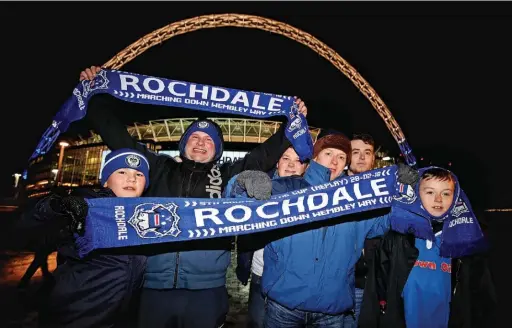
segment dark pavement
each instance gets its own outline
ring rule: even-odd
[[[19,215],[15,212],[9,213],[0,213],[0,221],[3,227],[0,231],[0,328],[37,328],[37,313],[34,307],[34,303],[37,298],[37,293],[42,284],[42,276],[41,269],[37,270],[25,291],[18,290],[17,285],[33,259],[34,254],[30,246],[30,241],[36,232],[21,233],[16,227]],[[249,286],[243,286],[237,281],[233,265],[228,270],[227,284],[230,301],[230,309],[225,327],[244,327],[247,315],[247,307]],[[51,273],[56,267],[56,253],[52,253],[48,259],[48,266]],[[236,258],[232,255],[232,264],[236,262]]]

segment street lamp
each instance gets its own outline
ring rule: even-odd
[[[14,184],[14,188],[17,188],[19,181],[20,176],[21,178],[21,174],[17,173],[14,173],[13,176],[15,179]]]
[[[64,149],[69,146],[69,143],[65,142],[66,141],[62,141],[59,143],[60,149],[60,151],[58,164],[56,182],[57,180],[57,185],[59,185],[61,184],[62,174],[62,167],[64,155]]]
[[[52,169],[51,171],[53,175],[53,179],[56,183],[56,179],[58,174],[58,170],[56,169]]]

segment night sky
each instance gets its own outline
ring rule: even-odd
[[[384,100],[400,125],[417,158],[425,158],[421,166],[431,163],[453,169],[475,207],[511,207],[509,138],[511,110],[509,96],[512,52],[510,42],[512,23],[510,5],[505,3],[397,3],[391,4],[362,2],[348,3],[259,3],[163,2],[145,3],[95,2],[43,4],[42,3],[0,3],[1,56],[3,67],[1,114],[3,149],[3,162],[0,174],[0,190],[5,195],[12,184],[12,174],[23,170],[41,135],[77,83],[80,71],[91,65],[102,65],[124,48],[146,34],[178,20],[211,13],[243,13],[263,16],[287,23],[312,34],[331,47],[359,71]],[[224,28],[194,32],[176,37],[152,48],[122,68],[127,71],[226,87],[298,96],[305,100],[309,110],[308,121],[311,126],[339,129],[349,135],[355,132],[368,132],[385,148],[397,155],[398,148],[383,122],[369,102],[348,79],[327,61],[308,48],[281,36],[262,31],[236,28]],[[171,117],[194,117],[199,113],[171,108],[131,105],[117,111],[125,123]],[[71,133],[87,133],[87,126],[80,122],[71,126]]]

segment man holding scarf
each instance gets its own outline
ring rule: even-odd
[[[274,167],[283,152],[291,145],[284,133],[285,124],[271,137],[253,150],[241,160],[219,166],[215,164],[221,157],[223,150],[223,138],[221,128],[212,121],[204,119],[195,121],[187,128],[179,142],[181,164],[170,157],[157,155],[130,137],[124,125],[109,111],[112,98],[106,95],[98,95],[91,99],[86,117],[95,131],[99,134],[110,149],[129,148],[139,150],[147,157],[151,167],[150,178],[152,184],[143,196],[152,197],[173,197],[220,198],[223,189],[231,177],[245,170],[256,170],[267,171]],[[228,309],[228,299],[225,285],[227,268],[230,262],[231,238],[216,238],[194,242],[167,244],[152,247],[152,254],[148,259],[139,312],[139,327],[162,327],[219,327],[223,325]],[[80,79],[92,80],[101,68],[93,66],[80,73]],[[250,182],[258,176],[245,175],[245,180],[241,182],[249,189],[258,184]],[[299,111],[306,117],[308,108],[298,98]]]

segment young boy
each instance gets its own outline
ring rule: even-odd
[[[448,327],[449,321],[457,322],[461,318],[453,318],[456,312],[450,310],[453,306],[452,293],[457,291],[452,284],[452,267],[456,283],[459,284],[459,273],[463,262],[442,256],[443,243],[452,242],[454,237],[443,236],[448,226],[453,228],[452,221],[464,224],[473,224],[473,218],[467,219],[469,208],[458,204],[459,209],[455,207],[461,191],[457,179],[450,171],[435,167],[420,170],[421,178],[414,195],[420,196],[414,201],[419,205],[416,212],[428,221],[435,236],[434,240],[420,239],[411,234],[403,234],[392,231],[386,235],[376,252],[373,263],[371,263],[359,323],[359,327],[394,327],[441,328]],[[463,284],[461,284],[457,296],[461,293],[466,299],[470,295],[470,291],[461,291]],[[450,219],[452,214],[461,220]],[[448,220],[448,225],[444,224]],[[452,266],[452,262],[457,264]]]
[[[441,243],[442,223],[435,220],[443,217],[452,206],[455,192],[456,180],[450,172],[439,168],[434,168],[424,172],[420,180],[418,191],[422,206],[432,218],[432,225],[435,235],[435,241],[415,239],[415,246],[418,250],[418,257],[409,275],[403,291],[405,323],[409,327],[448,327],[449,309],[451,294],[451,259],[442,257],[439,248]]]
[[[41,327],[128,327],[129,316],[134,297],[142,282],[146,261],[145,256],[92,254],[80,260],[74,243],[77,235],[83,232],[84,220],[87,213],[87,204],[83,198],[112,197],[140,197],[149,184],[149,162],[140,152],[129,149],[120,149],[107,154],[100,178],[103,189],[78,189],[72,192],[70,196],[61,196],[54,194],[40,201],[36,206],[32,218],[42,223],[53,236],[57,236],[60,244],[58,251],[66,261],[54,271],[55,282],[54,286],[46,286],[49,290],[41,305],[39,318]]]

